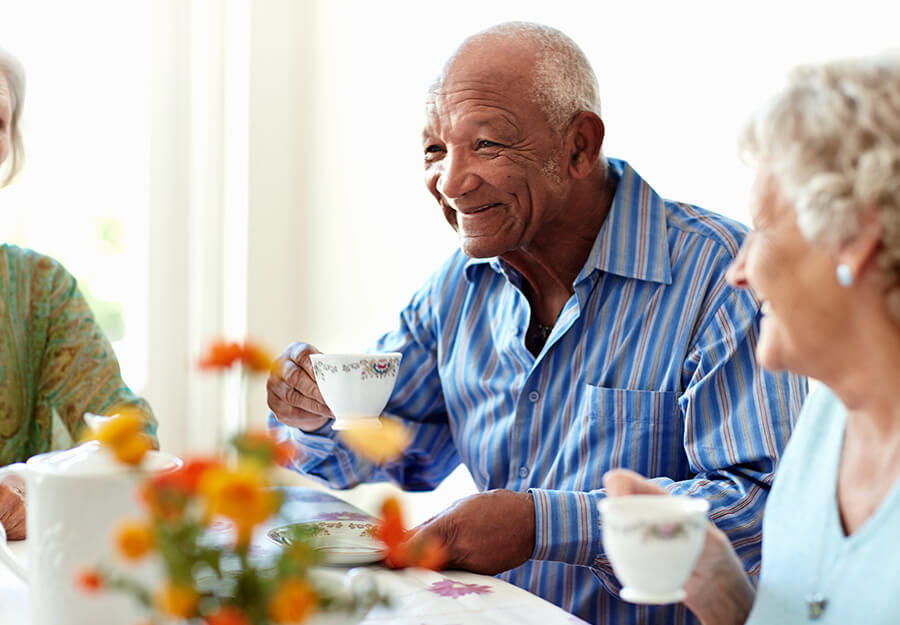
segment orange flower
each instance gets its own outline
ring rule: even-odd
[[[197,363],[198,367],[205,370],[220,370],[229,368],[238,362],[246,366],[252,372],[269,372],[274,359],[270,352],[260,344],[249,339],[242,343],[218,339],[211,344],[205,353],[200,356]]]
[[[382,503],[381,518],[376,530],[376,538],[385,544],[389,550],[394,547],[400,544],[404,541],[406,534],[403,522],[402,513],[399,502],[395,497],[389,497]]]
[[[221,606],[208,615],[203,618],[205,625],[252,625],[251,621],[242,610],[234,606]]]
[[[344,442],[359,455],[372,462],[381,465],[388,461],[398,458],[408,446],[411,440],[411,436],[405,426],[395,419],[381,419],[381,423],[373,422],[354,424],[348,429],[341,432],[341,437]]]
[[[241,347],[241,353],[240,358],[241,362],[247,366],[249,370],[261,373],[268,373],[273,365],[274,358],[270,352],[261,345],[248,339]]]
[[[305,582],[294,578],[290,578],[282,582],[273,594],[269,602],[268,611],[269,618],[276,624],[293,624],[300,623],[314,612],[317,602],[317,596],[314,589]]]
[[[440,541],[435,538],[426,539],[416,538],[408,539],[408,533],[404,527],[400,505],[396,498],[390,497],[382,503],[382,515],[376,530],[376,538],[385,544],[386,552],[385,561],[392,567],[396,568],[415,567],[439,570],[443,568],[447,561],[446,549]]]
[[[409,567],[410,566],[438,571],[443,569],[447,562],[447,552],[445,547],[437,538],[433,537],[426,539],[419,539],[414,537],[409,544],[406,556]]]
[[[116,529],[115,536],[115,543],[119,553],[129,560],[135,561],[141,559],[151,550],[155,543],[154,533],[151,527],[144,522],[128,520],[120,523]]]
[[[120,462],[135,466],[141,463],[146,453],[153,448],[153,443],[150,437],[144,431],[146,424],[143,413],[136,409],[124,408],[113,417],[103,422],[93,430],[93,437],[113,453]]]
[[[195,616],[199,598],[198,594],[191,586],[167,582],[153,595],[153,602],[156,609],[163,614],[174,617],[187,618]]]
[[[261,471],[252,465],[244,465],[235,470],[223,468],[214,468],[205,472],[201,477],[198,489],[205,497],[209,516],[221,515],[230,519],[235,523],[238,534],[238,543],[243,544],[249,543],[254,527],[272,515],[278,508],[281,502],[280,494],[267,488],[267,484]]]
[[[256,430],[242,433],[235,437],[233,443],[241,456],[258,459],[265,465],[273,463],[279,466],[284,466],[290,463],[296,453],[296,448],[290,443],[286,441],[278,442],[264,430]]]
[[[198,360],[197,366],[201,369],[225,369],[230,367],[237,361],[241,359],[242,353],[242,348],[238,343],[226,341],[222,338],[213,342],[206,351]]]
[[[173,471],[162,472],[154,475],[142,485],[140,492],[141,499],[151,512],[155,518],[166,520],[175,520],[181,517],[190,497],[196,493],[199,481],[204,473],[213,468],[220,468],[224,465],[216,458],[200,458],[188,459],[182,466]]]
[[[99,592],[104,586],[104,579],[101,573],[95,569],[81,569],[76,575],[75,584],[84,592],[90,594]]]

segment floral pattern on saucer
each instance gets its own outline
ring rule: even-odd
[[[341,520],[331,521],[323,520],[321,521],[296,524],[308,527],[312,532],[312,536],[332,536],[333,532],[347,533],[374,540],[378,528],[375,523],[353,521],[345,522]],[[282,544],[290,544],[292,525],[271,529],[267,534],[273,541]]]

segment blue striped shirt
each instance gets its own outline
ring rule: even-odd
[[[760,305],[749,292],[730,289],[723,277],[747,230],[737,223],[693,206],[661,199],[626,162],[610,159],[610,173],[619,180],[610,212],[541,353],[535,358],[523,344],[531,313],[518,272],[498,259],[470,259],[457,251],[414,296],[400,316],[399,328],[381,338],[375,349],[404,353],[397,384],[386,411],[409,422],[414,438],[402,461],[379,468],[359,459],[342,446],[328,426],[312,434],[284,428],[304,451],[295,468],[342,489],[364,481],[392,480],[408,490],[428,490],[436,486],[462,461],[481,490],[502,488],[533,493],[536,516],[536,544],[531,561],[501,576],[594,623],[677,623],[694,621],[682,606],[651,607],[628,604],[616,599],[619,586],[602,548],[597,503],[603,496],[600,479],[609,468],[626,467],[652,477],[671,492],[704,496],[712,502],[710,517],[728,534],[749,572],[758,571],[762,512],[768,484],[806,392],[806,381],[793,375],[764,373],[754,362]]]

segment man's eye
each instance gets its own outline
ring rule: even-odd
[[[477,148],[481,149],[482,148],[489,148],[502,147],[498,143],[488,140],[479,140],[477,143]]]
[[[434,144],[430,145],[428,145],[424,150],[426,154],[436,153],[442,151],[443,149],[441,146]]]

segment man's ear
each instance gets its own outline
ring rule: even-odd
[[[568,166],[570,175],[574,178],[585,178],[590,174],[594,167],[601,151],[605,133],[605,127],[599,116],[591,112],[581,112],[574,119],[570,126],[567,144],[569,152],[569,159]]]
[[[869,267],[874,265],[878,251],[881,247],[881,242],[883,231],[878,210],[868,210],[861,215],[859,232],[841,247],[837,255],[839,262],[848,266],[857,280],[866,272]]]

